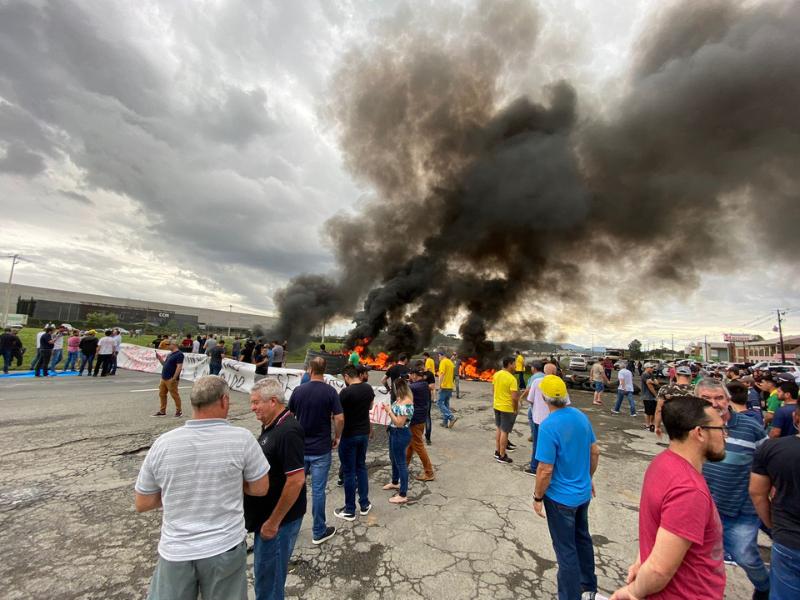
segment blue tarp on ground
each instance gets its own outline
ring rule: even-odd
[[[0,379],[5,378],[33,378],[36,371],[30,370],[28,371],[11,371],[7,374],[0,374]],[[66,372],[58,371],[58,372],[50,370],[48,372],[48,376],[56,376],[60,377],[65,376],[76,376],[79,374],[75,371]]]

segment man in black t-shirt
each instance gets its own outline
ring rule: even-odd
[[[333,512],[336,517],[349,521],[355,520],[355,498],[357,489],[361,516],[367,515],[371,508],[368,486],[368,474],[366,466],[366,455],[371,432],[370,413],[374,399],[374,389],[367,383],[362,382],[359,372],[355,366],[348,364],[343,371],[344,380],[347,386],[339,392],[339,397],[344,417],[344,426],[338,450],[340,459],[345,496],[345,505]]]
[[[423,441],[423,433],[425,429],[426,421],[429,417],[431,398],[430,385],[426,379],[426,372],[423,367],[418,367],[410,372],[409,377],[411,382],[409,386],[413,395],[414,413],[409,425],[412,437],[406,452],[406,462],[410,466],[414,452],[418,455],[423,466],[424,473],[415,478],[420,481],[432,481],[434,477],[434,471]]]
[[[254,533],[254,585],[257,598],[283,598],[285,582],[289,563],[306,509],[306,497],[304,463],[304,433],[302,427],[286,407],[283,385],[275,379],[263,379],[254,385],[250,395],[251,409],[261,423],[262,429],[258,442],[269,464],[269,489],[266,496],[260,497],[244,495],[244,511],[247,530]]]
[[[772,542],[770,576],[770,598],[795,598],[800,587],[800,505],[800,435],[793,435],[765,441],[755,452],[749,488],[751,497],[759,517],[765,526],[772,529]],[[794,427],[800,427],[800,403],[793,416]],[[776,492],[771,495],[773,486]]]
[[[386,375],[382,378],[382,384],[385,385],[390,392],[391,403],[395,403],[396,399],[394,388],[395,381],[400,378],[408,379],[409,368],[408,367],[408,356],[404,353],[399,354],[399,355],[396,363],[386,371]]]
[[[12,357],[17,339],[15,335],[12,334],[10,328],[6,328],[0,338],[0,352],[2,353],[3,361],[3,371],[6,375],[9,371],[9,366],[12,362]]]
[[[53,348],[53,335],[54,327],[47,327],[44,334],[40,337],[40,356],[36,363],[35,370],[35,377],[40,377],[40,371],[43,370],[43,374],[46,378],[48,375],[48,366],[50,361]]]

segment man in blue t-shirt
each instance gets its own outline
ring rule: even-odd
[[[344,425],[343,411],[337,391],[323,380],[326,363],[324,357],[316,357],[309,362],[311,380],[293,390],[288,407],[302,426],[305,434],[304,462],[306,475],[310,474],[312,481],[312,514],[313,518],[312,541],[315,545],[320,544],[333,536],[336,532],[336,527],[327,526],[325,512],[326,500],[325,491],[331,464],[331,450],[338,447]],[[332,416],[335,430],[333,440],[331,436],[331,420]]]
[[[793,381],[783,381],[778,387],[778,399],[782,401],[783,405],[775,411],[775,415],[771,423],[771,428],[769,434],[770,438],[785,437],[795,435],[798,433],[793,420],[793,416],[798,402],[798,385]]]
[[[168,392],[173,399],[176,408],[175,417],[181,417],[182,415],[180,395],[178,389],[178,384],[184,360],[184,353],[179,351],[178,343],[173,339],[169,344],[170,353],[165,359],[155,350],[156,356],[162,366],[161,378],[159,388],[160,410],[152,416],[157,417],[166,415],[167,399]]]
[[[539,389],[551,413],[541,424],[538,431],[535,457],[538,462],[536,482],[533,499],[534,510],[541,517],[547,516],[547,522],[558,564],[558,598],[579,598],[583,592],[597,593],[593,546],[588,526],[588,509],[593,493],[592,476],[597,467],[600,452],[589,419],[579,410],[567,405],[568,397],[565,382],[556,375],[547,375],[540,380]]]

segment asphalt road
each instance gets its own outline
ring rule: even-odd
[[[116,377],[0,380],[0,448],[3,458],[0,473],[0,530],[2,597],[8,599],[143,599],[155,561],[161,513],[136,514],[133,508],[133,484],[145,453],[157,435],[180,424],[184,419],[148,416],[158,408],[156,375],[120,371]],[[466,382],[462,384],[463,399],[452,401],[459,421],[452,430],[435,427],[429,451],[437,471],[435,482],[412,482],[407,506],[391,506],[380,487],[388,480],[390,467],[384,431],[378,429],[368,455],[373,512],[350,523],[335,520],[331,510],[343,504],[343,491],[335,486],[335,467],[330,474],[328,506],[329,522],[341,529],[333,539],[318,547],[311,544],[309,507],[296,548],[287,585],[288,597],[310,599],[435,598],[439,600],[478,598],[554,598],[557,567],[545,521],[534,514],[530,502],[534,479],[521,471],[530,450],[526,417],[521,413],[512,438],[518,445],[511,467],[493,461],[494,435],[490,383]],[[636,554],[638,502],[643,471],[654,455],[662,449],[642,427],[643,419],[608,414],[613,397],[607,393],[604,408],[592,407],[590,393],[574,392],[571,398],[591,418],[603,453],[596,478],[597,497],[590,507],[590,527],[595,545],[600,590],[608,593],[619,585]],[[244,394],[234,394],[230,419],[256,433],[258,426]],[[740,569],[728,567],[727,598],[745,600],[753,591]],[[189,381],[182,385],[188,413]],[[419,462],[413,462],[412,476],[418,473]]]

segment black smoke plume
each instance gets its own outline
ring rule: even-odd
[[[350,336],[350,342],[388,332],[392,349],[417,351],[428,344],[434,331],[459,315],[463,353],[486,358],[494,353],[489,333],[515,322],[514,337],[525,335],[519,324],[531,323],[531,334],[543,333],[538,315],[518,314],[521,296],[582,306],[594,272],[634,269],[641,286],[627,292],[631,306],[656,293],[684,291],[696,285],[700,272],[736,249],[730,233],[744,230],[768,255],[791,260],[794,247],[775,241],[792,239],[800,211],[797,161],[800,155],[800,6],[794,2],[735,3],[724,1],[679,3],[659,13],[642,35],[621,97],[598,118],[587,108],[580,112],[576,90],[566,81],[546,88],[542,103],[526,97],[508,99],[504,90],[536,60],[537,16],[529,1],[510,0],[480,3],[474,12],[443,19],[404,10],[380,25],[373,40],[349,52],[334,80],[327,116],[336,126],[349,172],[374,190],[374,197],[357,217],[339,216],[326,225],[341,271],[332,279],[300,276],[278,295],[281,335],[298,339],[332,316],[351,316],[360,298],[364,301]]]

